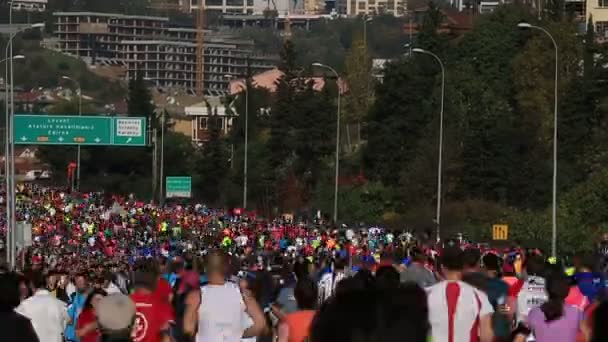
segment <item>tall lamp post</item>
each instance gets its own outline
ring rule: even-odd
[[[555,54],[554,86],[554,110],[553,125],[554,123],[553,132],[553,166],[552,189],[552,236],[551,249],[553,258],[557,256],[557,205],[556,201],[557,195],[557,147],[558,143],[557,139],[558,131],[558,55],[558,47],[555,39],[547,30],[539,26],[532,25],[528,23],[523,22],[516,25],[520,28],[525,29],[533,29],[541,31],[549,37],[553,45]]]
[[[245,85],[242,87],[245,92],[245,116],[244,125],[245,123],[244,132],[244,155],[243,178],[243,209],[247,209],[247,198],[248,176],[248,127],[249,105],[249,91],[248,84],[249,80],[247,77],[245,80]],[[227,74],[223,76],[228,79],[232,79],[233,76]]]
[[[15,265],[15,250],[16,208],[15,204],[16,200],[15,189],[15,168],[14,157],[13,128],[14,122],[13,118],[14,114],[14,87],[13,62],[14,58],[8,56],[13,56],[13,39],[19,33],[28,29],[35,28],[42,28],[46,25],[43,23],[35,23],[28,27],[18,29],[9,34],[9,38],[5,54],[5,60],[7,60],[5,79],[8,79],[10,74],[10,100],[11,105],[9,112],[8,101],[6,104],[6,119],[8,134],[5,134],[5,141],[8,152],[5,157],[6,184],[7,186],[7,230],[6,234],[7,238],[7,253],[9,266],[12,270]],[[9,28],[12,28],[12,0],[9,4]]]
[[[335,159],[335,174],[334,197],[333,220],[337,225],[338,215],[338,194],[339,172],[339,164],[340,142],[340,133],[341,95],[341,91],[339,81],[339,75],[335,69],[327,65],[320,63],[313,63],[312,66],[322,68],[327,70],[331,72],[336,78],[336,83],[338,87],[337,103],[336,134]]]
[[[4,152],[5,156],[5,168],[4,172],[6,191],[6,221],[7,227],[5,248],[6,250],[6,259],[9,264],[12,259],[12,250],[11,246],[12,240],[9,235],[12,231],[7,229],[12,217],[10,212],[12,199],[10,196],[10,187],[11,181],[9,177],[10,171],[10,157],[9,159],[10,148],[8,143],[9,139],[9,116],[8,101],[9,97],[8,95],[9,91],[6,85],[8,74],[8,60],[16,60],[23,59],[26,57],[22,55],[16,55],[12,57],[1,59],[0,64],[6,62],[5,69],[5,98],[4,102],[5,108],[5,148]]]
[[[435,54],[429,51],[419,48],[414,48],[410,50],[415,53],[427,54],[433,57],[438,63],[441,69],[441,91],[440,110],[439,143],[438,160],[437,183],[437,193],[436,216],[435,220],[436,226],[436,237],[438,242],[440,240],[441,226],[441,210],[442,188],[442,159],[443,141],[444,109],[445,87],[445,69],[442,60]]]
[[[72,190],[79,190],[80,183],[81,167],[81,146],[79,143],[77,146],[77,169],[75,186],[76,187],[72,186]],[[80,83],[74,79],[68,76],[63,75],[61,78],[72,82],[76,84],[78,93],[78,115],[81,116],[82,114],[82,89]]]

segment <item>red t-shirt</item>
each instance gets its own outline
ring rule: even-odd
[[[163,278],[159,278],[157,282],[157,286],[155,291],[154,294],[158,299],[166,302],[169,303],[169,298],[172,293],[172,289],[171,286],[168,281]]]
[[[76,328],[77,330],[81,329],[87,325],[96,321],[96,317],[93,309],[89,308],[82,311],[78,318]],[[95,342],[99,341],[100,335],[101,337],[99,330],[95,330],[85,335],[79,340],[82,342]]]
[[[132,338],[134,342],[159,342],[161,337],[160,331],[167,328],[168,322],[173,321],[174,312],[168,302],[159,300],[155,293],[146,293],[137,291],[130,296],[135,304],[137,312],[134,327],[132,334]]]

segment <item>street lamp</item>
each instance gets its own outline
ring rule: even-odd
[[[438,162],[437,181],[437,194],[436,215],[435,222],[437,226],[436,227],[437,240],[440,240],[441,209],[442,187],[442,172],[443,128],[445,84],[445,70],[444,65],[440,58],[435,54],[429,51],[419,48],[413,48],[410,52],[425,54],[432,56],[439,63],[441,70],[441,89],[440,112],[439,142]]]
[[[11,108],[9,112],[8,99],[8,90],[5,86],[6,103],[5,101],[6,128],[8,132],[5,136],[5,173],[7,192],[7,209],[6,213],[7,221],[6,243],[7,249],[7,260],[12,270],[15,265],[15,256],[14,251],[15,247],[16,211],[15,203],[16,199],[15,190],[15,172],[13,134],[14,99],[14,86],[13,63],[14,57],[8,58],[13,55],[13,38],[20,32],[30,29],[36,29],[44,27],[45,23],[35,23],[27,27],[19,28],[14,32],[9,34],[4,60],[7,61],[5,68],[5,79],[8,80],[10,74],[10,90]],[[12,11],[12,0],[9,4],[9,29],[13,24],[13,20]]]
[[[333,219],[335,224],[337,224],[338,214],[338,192],[339,170],[339,163],[340,141],[340,115],[341,93],[339,81],[339,75],[336,70],[329,66],[321,63],[313,63],[312,66],[322,68],[328,70],[333,73],[336,78],[336,83],[338,87],[337,106],[337,116],[336,135],[335,158],[335,175],[334,198]]]
[[[77,85],[78,97],[78,115],[81,116],[82,114],[82,89],[80,83],[74,79],[68,76],[64,75],[60,78],[70,81]],[[72,190],[79,190],[81,169],[81,146],[79,143],[77,146],[77,166],[76,183],[75,188],[72,182]]]
[[[247,209],[247,198],[248,176],[248,127],[249,105],[249,100],[248,77],[245,82],[244,88],[245,94],[245,110],[244,145],[244,156],[243,192],[243,209]],[[233,75],[227,74],[223,76],[228,79],[234,79]]]
[[[16,60],[25,59],[25,56],[23,55],[16,55],[11,58],[7,58],[0,60],[0,63],[3,63],[9,60],[9,59]]]
[[[552,242],[551,246],[552,250],[552,256],[556,258],[557,246],[556,247],[557,239],[557,205],[556,201],[557,195],[557,148],[558,140],[557,142],[558,128],[558,46],[553,36],[545,29],[539,26],[532,25],[528,23],[522,22],[517,25],[518,28],[527,29],[533,29],[541,31],[549,37],[553,45],[555,53],[554,89],[554,115],[553,122],[554,126],[553,133],[553,166],[552,189]]]

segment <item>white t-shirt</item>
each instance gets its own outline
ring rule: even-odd
[[[346,277],[345,273],[341,271],[334,272],[330,272],[323,275],[318,283],[318,294],[319,304],[321,304],[325,301],[331,296],[332,296],[338,283]]]
[[[444,281],[427,288],[427,298],[429,310],[429,320],[431,325],[433,342],[451,342],[472,341],[471,335],[478,336],[480,330],[474,328],[480,318],[486,315],[493,313],[493,309],[486,295],[472,286],[460,281]],[[449,339],[451,327],[453,330],[452,334],[453,340]],[[452,309],[453,314],[450,314],[450,309]],[[449,324],[451,320],[454,324]]]
[[[244,312],[242,316],[243,322],[242,320],[243,326],[243,327],[245,330],[249,328],[254,325],[254,322],[252,318],[245,312]],[[241,342],[255,342],[257,341],[257,337],[252,337],[250,338],[243,338],[242,337]]]
[[[46,290],[39,290],[32,296],[25,300],[14,310],[30,319],[33,327],[40,341],[45,342],[61,342],[63,338],[62,334],[69,318],[65,303],[57,299]]]
[[[545,280],[543,277],[533,276],[528,276],[517,297],[517,307],[516,318],[517,322],[526,322],[528,314],[532,309],[540,306],[548,300],[548,296],[545,287]]]
[[[201,304],[199,308],[198,315],[199,320],[198,324],[199,328],[196,340],[200,342],[218,341],[225,342],[240,342],[243,333],[245,329],[243,326],[243,316],[245,308],[241,293],[237,285],[233,283],[226,283],[223,285],[207,285],[201,288]]]

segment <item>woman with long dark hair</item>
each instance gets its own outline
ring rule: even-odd
[[[99,340],[100,335],[97,324],[95,309],[100,300],[107,295],[106,291],[102,289],[96,288],[87,296],[83,309],[78,319],[76,329],[76,335],[80,340],[82,342],[95,342]]]
[[[556,272],[547,277],[546,288],[548,296],[548,300],[540,306],[531,310],[528,316],[527,324],[536,339],[536,342],[575,342],[577,334],[582,325],[581,324],[583,317],[582,312],[572,305],[565,304],[565,300],[568,295],[570,287],[570,280],[562,274]]]

